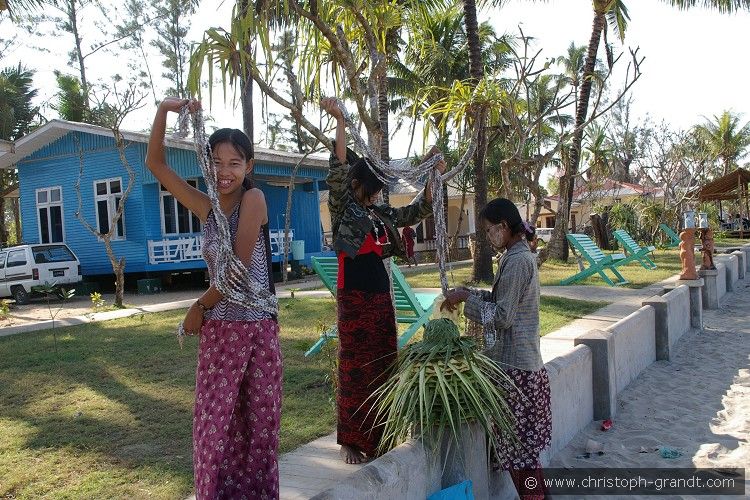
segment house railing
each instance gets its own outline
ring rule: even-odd
[[[150,264],[157,264],[183,262],[194,261],[203,259],[202,251],[203,241],[203,236],[199,234],[197,235],[184,235],[172,237],[168,237],[161,240],[148,240],[148,255]],[[269,231],[271,250],[272,255],[283,255],[283,239],[284,231]],[[294,231],[290,230],[288,241],[290,244],[294,237]]]
[[[283,255],[284,230],[270,230],[269,232],[271,251],[272,255]],[[291,241],[294,240],[294,230],[290,229],[288,238],[287,242],[290,246],[288,251],[291,252]]]
[[[180,236],[162,239],[163,240],[149,240],[148,244],[149,264],[155,264],[194,261],[203,259],[202,253],[203,235],[194,235],[192,236]]]

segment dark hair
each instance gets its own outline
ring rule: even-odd
[[[254,146],[252,142],[242,130],[229,128],[221,128],[212,133],[207,141],[211,151],[215,150],[218,145],[223,143],[227,143],[233,146],[237,153],[239,154],[247,161],[254,159]],[[243,188],[248,189],[252,189],[252,180],[246,175],[243,184]]]
[[[484,219],[493,224],[497,224],[504,221],[508,224],[512,235],[516,235],[526,231],[525,230],[522,219],[518,210],[513,202],[505,198],[496,198],[491,201],[484,207],[480,213],[480,218]]]
[[[367,158],[358,158],[350,167],[347,176],[347,182],[350,187],[352,180],[357,180],[362,187],[364,196],[368,198],[375,195],[383,189],[384,184],[373,172],[373,170],[380,172]]]

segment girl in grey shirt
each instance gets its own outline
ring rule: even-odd
[[[452,310],[461,302],[465,303],[464,314],[470,320],[482,326],[485,351],[513,380],[517,389],[508,391],[508,403],[516,418],[515,439],[500,435],[499,440],[503,445],[496,453],[497,465],[504,470],[509,470],[521,498],[544,498],[543,489],[528,490],[525,479],[532,475],[537,479],[536,484],[543,484],[539,455],[550,444],[551,434],[550,392],[548,376],[541,359],[539,329],[539,305],[540,289],[536,259],[529,247],[523,222],[515,205],[508,199],[498,198],[488,203],[481,213],[482,226],[494,248],[505,252],[500,260],[491,292],[463,287],[449,291],[441,308]]]

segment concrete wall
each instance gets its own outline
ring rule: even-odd
[[[727,291],[726,268],[725,263],[721,262],[714,262],[718,272],[716,280],[717,293],[719,301],[726,295]]]
[[[678,339],[691,328],[691,314],[690,291],[689,286],[681,285],[662,295],[652,297],[643,302],[644,306],[652,306],[655,310],[655,336],[656,360],[669,360],[671,350]]]
[[[583,428],[593,420],[593,401],[592,360],[591,351],[587,346],[579,345],[545,364],[550,382],[552,423],[551,447],[546,450],[540,458],[543,465],[548,464],[552,456],[561,449]]]
[[[316,500],[339,500],[352,499],[375,500],[385,499],[424,500],[429,495],[441,489],[440,468],[429,462],[428,455],[422,443],[411,441],[401,445],[375,460],[336,485],[313,497]]]
[[[668,336],[669,340],[668,344],[671,351],[679,338],[691,329],[691,324],[690,295],[688,286],[683,285],[664,295],[663,298],[667,300],[668,304],[668,326],[669,332]]]
[[[612,332],[614,339],[615,386],[617,395],[647,367],[656,360],[655,337],[655,309],[650,306],[645,306],[607,328],[606,331]]]
[[[750,272],[750,243],[747,243],[740,248],[740,251],[744,252],[745,256],[745,268],[746,272]]]
[[[733,255],[724,255],[716,255],[714,260],[719,262],[725,265],[725,274],[726,278],[725,288],[726,292],[733,292],[739,278],[738,261],[737,257]]]

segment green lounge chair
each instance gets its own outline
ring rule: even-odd
[[[396,308],[396,322],[410,325],[406,331],[398,337],[398,348],[403,347],[420,328],[429,321],[433,307],[433,302],[439,293],[414,293],[401,271],[395,264],[391,266]],[[337,288],[338,262],[337,257],[312,257],[313,268],[319,276],[327,288],[336,297]],[[333,325],[329,329],[322,333],[318,341],[305,353],[306,357],[318,353],[327,341],[337,337],[337,326]]]
[[[641,247],[629,234],[626,230],[622,229],[614,231],[614,238],[621,244],[627,255],[632,255],[645,269],[652,270],[657,268],[656,264],[652,261],[648,255],[655,250],[654,246]]]
[[[665,233],[670,240],[667,244],[667,248],[671,248],[679,246],[681,241],[677,233],[674,232],[670,227],[663,223],[662,222],[659,226],[661,230]]]
[[[629,283],[615,268],[632,260],[632,257],[626,257],[623,253],[605,255],[588,236],[584,234],[567,234],[566,236],[571,245],[589,264],[589,266],[576,274],[561,281],[561,285],[567,285],[584,279],[595,274],[599,274],[603,280],[611,286],[619,286]],[[617,277],[615,282],[603,271],[610,270]]]

